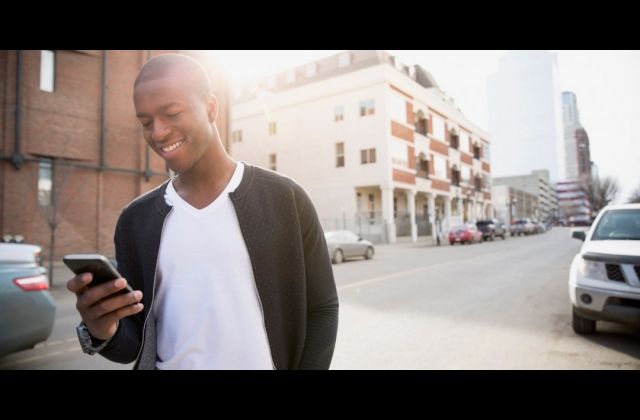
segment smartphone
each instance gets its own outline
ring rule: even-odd
[[[92,273],[93,279],[87,286],[92,287],[108,281],[117,279],[122,277],[117,270],[105,256],[97,254],[68,254],[63,257],[63,262],[77,275],[88,272]],[[134,291],[128,284],[125,288],[118,292],[118,294],[124,294]]]

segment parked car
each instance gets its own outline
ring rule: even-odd
[[[501,237],[503,240],[506,239],[506,234],[507,230],[505,224],[496,219],[489,219],[485,220],[481,220],[476,223],[476,225],[481,232],[482,232],[483,240],[487,240],[489,239],[493,240],[497,237]]]
[[[458,242],[462,244],[466,243],[470,243],[481,242],[483,236],[482,232],[478,229],[476,225],[469,223],[460,225],[453,227],[449,233],[449,243],[453,245]]]
[[[43,341],[47,340],[53,328],[55,316],[55,304],[48,290],[49,284],[46,269],[39,265],[40,246],[24,244],[6,243],[0,243],[0,357],[11,353],[30,348]]]
[[[536,226],[530,218],[523,218],[517,220],[510,226],[511,236],[520,235],[530,235],[536,233]]]
[[[569,291],[572,309],[572,327],[577,334],[593,334],[596,330],[596,324],[599,320],[640,325],[640,204],[627,204],[625,205],[611,205],[604,208],[599,214],[589,230],[574,231],[571,236],[584,241],[579,253],[573,259],[570,270]]]
[[[373,243],[348,230],[339,230],[337,231],[329,231],[325,233],[325,238],[327,242],[329,253],[334,264],[339,264],[346,259],[356,257],[364,257],[365,259],[369,259],[373,258],[375,251]]]

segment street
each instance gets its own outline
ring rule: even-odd
[[[475,245],[435,246],[419,242],[377,246],[375,257],[371,261],[355,260],[333,266],[340,299],[340,322],[332,369],[640,369],[640,329],[603,322],[598,322],[598,333],[590,337],[577,336],[571,329],[567,283],[570,262],[582,243],[571,238],[569,228],[555,228],[546,233],[529,237],[509,237]],[[114,364],[99,356],[91,357],[81,353],[75,334],[75,326],[80,321],[74,307],[76,299],[63,288],[64,273],[60,273],[52,292],[58,304],[56,324],[49,340],[33,349],[10,355],[0,360],[0,369],[129,369],[133,366]]]

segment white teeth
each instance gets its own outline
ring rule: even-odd
[[[181,146],[184,142],[184,140],[183,140],[166,147],[161,147],[161,150],[165,151],[163,152],[168,152],[172,151]]]

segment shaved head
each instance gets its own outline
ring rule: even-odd
[[[185,55],[177,54],[163,54],[150,59],[143,67],[140,72],[135,81],[134,88],[140,84],[150,81],[162,78],[176,78],[186,83],[193,93],[204,98],[208,98],[212,93],[211,85],[207,74],[203,66],[195,59]]]

